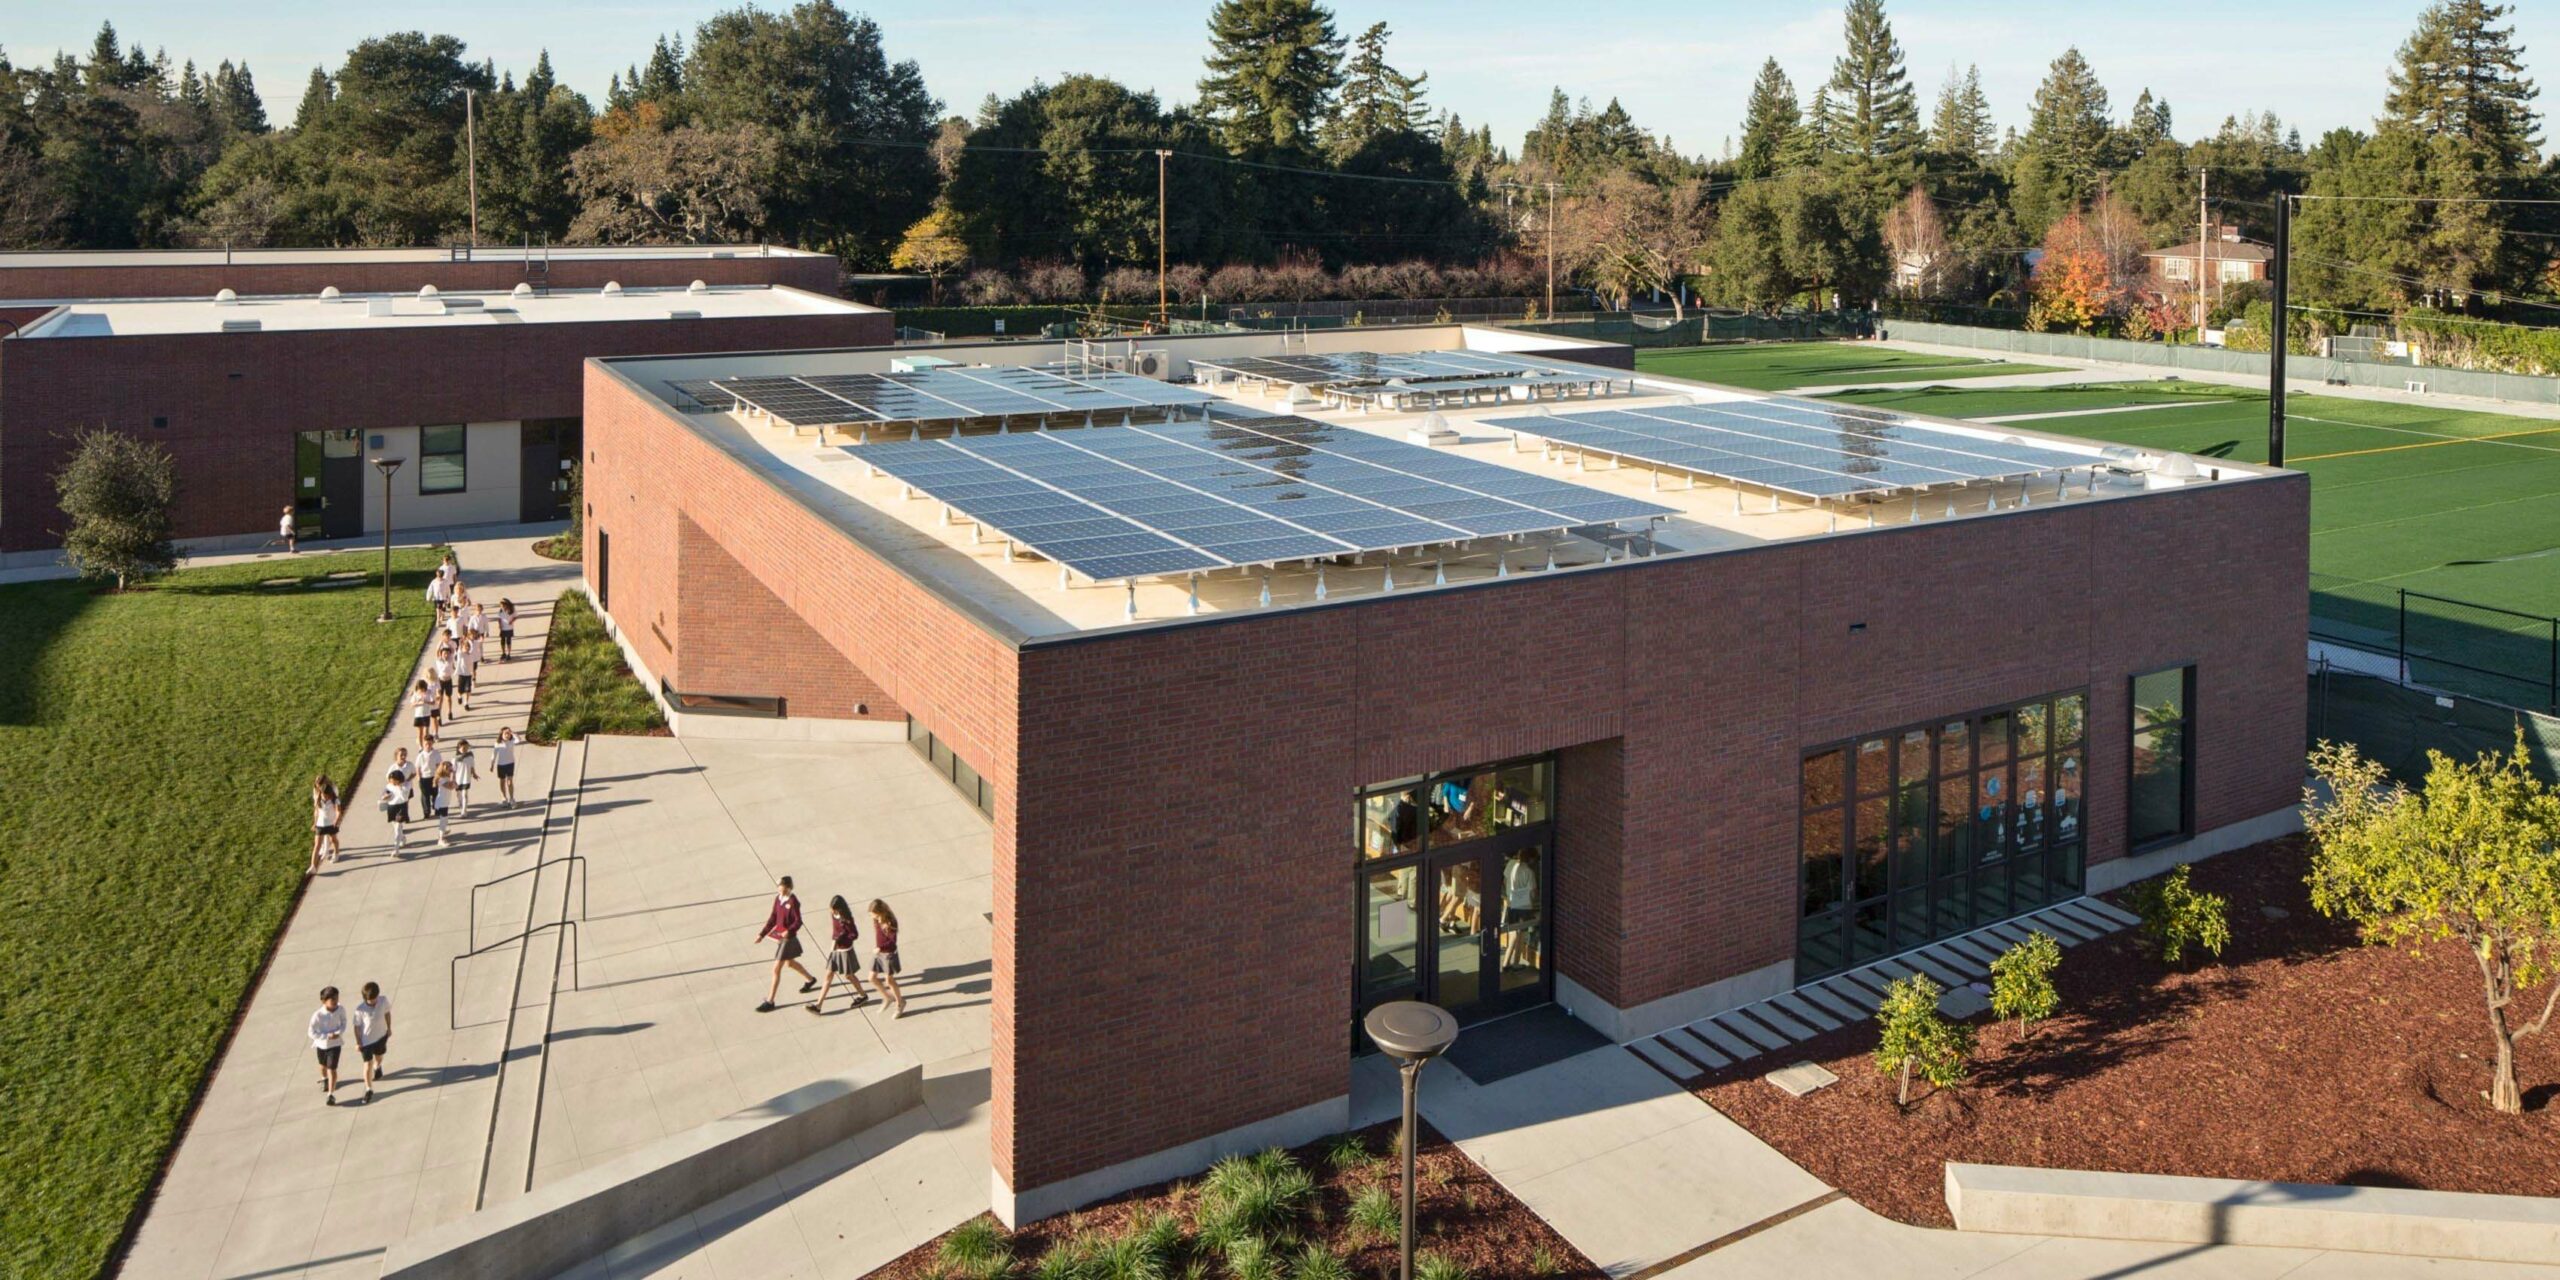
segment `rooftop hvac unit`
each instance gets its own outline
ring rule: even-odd
[[[455,296],[447,296],[440,299],[447,312],[480,308],[485,305],[485,299],[477,297]]]
[[[226,319],[221,322],[221,331],[227,333],[256,332],[261,330],[261,322],[256,319]]]
[[[393,300],[385,295],[366,298],[366,314],[370,317],[389,317],[395,315]]]
[[[958,362],[947,358],[927,355],[894,356],[889,365],[890,373],[911,373],[928,369],[958,366]]]
[[[669,309],[668,318],[675,320],[683,320],[700,319],[703,313],[699,310],[687,309]]]
[[[1125,359],[1126,371],[1139,376],[1160,380],[1170,379],[1172,375],[1172,361],[1168,350],[1141,350],[1133,353]]]

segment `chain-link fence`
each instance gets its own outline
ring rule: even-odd
[[[2064,333],[2037,333],[1889,318],[1878,322],[1878,334],[1886,338],[2032,356],[2047,356],[2247,375],[2262,380],[2268,375],[2268,353],[2106,338]],[[2415,368],[2295,354],[2288,361],[2288,377],[2295,382],[2311,381],[2545,404],[2560,403],[2560,378],[2429,366]]]
[[[2522,708],[2399,683],[2334,667],[2324,659],[2309,674],[2307,742],[2350,742],[2408,784],[2417,785],[2427,772],[2430,749],[2463,760],[2511,750],[2521,729],[2530,761],[2546,780],[2560,779],[2560,719]]]

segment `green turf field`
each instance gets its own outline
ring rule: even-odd
[[[1804,342],[1739,344],[1637,351],[1638,371],[1756,390],[1783,390],[1797,387],[1875,382],[1901,382],[2051,372],[2055,369],[1989,359],[1923,354],[1846,342]]]
[[[129,594],[101,595],[82,582],[0,585],[0,806],[0,1095],[9,1110],[0,1141],[0,1276],[80,1277],[96,1274],[155,1172],[298,890],[310,842],[308,787],[316,772],[347,781],[378,734],[430,623],[418,596],[437,554],[420,548],[395,556],[399,623],[378,626],[379,578],[333,587],[260,584],[380,567],[378,554],[315,555],[185,571]]]
[[[2287,463],[2311,475],[2315,630],[2388,648],[2397,641],[2397,592],[2406,590],[2542,615],[2560,614],[2560,420],[2314,395],[2288,396]],[[1972,419],[2134,406],[2123,411],[2020,421],[2037,431],[2256,462],[2266,459],[2267,406],[2263,393],[2192,384],[2135,384],[1980,390],[1945,388],[1844,393],[1842,401]],[[2412,603],[2413,651],[2468,645],[2520,675],[2515,687],[2489,691],[2507,701],[2544,702],[2551,649],[2550,624],[2427,602]]]

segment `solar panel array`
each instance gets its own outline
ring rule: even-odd
[[[897,373],[735,377],[671,382],[670,388],[709,406],[753,408],[796,427],[957,421],[988,418],[1165,411],[1215,402],[1211,393],[1118,371],[1011,366],[977,367],[951,366]]]
[[[1579,372],[1553,362],[1503,353],[1467,351],[1428,351],[1390,354],[1353,352],[1219,360],[1192,359],[1192,367],[1235,378],[1308,386],[1400,379],[1414,381]]]
[[[2029,476],[2093,465],[2094,458],[2057,448],[1981,438],[1940,429],[1897,415],[1875,411],[1842,412],[1813,402],[1780,398],[1709,405],[1684,405],[1491,418],[1484,423],[1586,450],[1671,467],[1811,499],[1838,498]]]
[[[1097,431],[1015,433],[850,446],[847,453],[1026,547],[1096,581],[1377,551],[1676,514],[1674,509],[1294,416],[1137,425]]]

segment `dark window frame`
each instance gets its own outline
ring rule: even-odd
[[[2195,739],[2198,664],[2192,659],[2133,673],[2125,682],[2128,718],[2126,730],[2125,789],[2126,844],[2128,857],[2192,840],[2196,833],[2195,785],[2197,766]],[[2138,762],[2133,746],[2147,727],[2142,721],[2136,691],[2143,679],[2171,673],[2181,674],[2180,713],[2175,722],[2179,752],[2179,817],[2176,831],[2137,840],[2134,828]]]
[[[418,496],[437,496],[468,492],[468,460],[469,426],[465,423],[422,424],[418,429],[419,466],[416,478]],[[461,477],[459,481],[449,486],[428,487],[429,459],[453,459]],[[456,448],[430,451],[428,446],[429,432],[449,431],[455,432],[460,444]]]
[[[1370,997],[1364,967],[1368,944],[1365,894],[1370,876],[1409,869],[1430,893],[1428,878],[1443,860],[1480,860],[1489,866],[1521,848],[1540,849],[1540,940],[1543,971],[1536,987],[1506,996],[1498,991],[1476,1003],[1474,1016],[1493,1017],[1553,1001],[1556,973],[1555,949],[1558,914],[1555,880],[1560,832],[1561,752],[1527,754],[1460,768],[1368,784],[1354,789],[1352,807],[1350,899],[1354,925],[1354,955],[1351,967],[1354,1054],[1372,1050],[1357,1025]],[[1375,857],[1365,856],[1365,809],[1369,798],[1409,791],[1419,795],[1441,782],[1543,764],[1543,816],[1524,825],[1475,836],[1434,842],[1427,816],[1427,799],[1414,850]],[[1426,931],[1417,945],[1414,998],[1421,998],[1433,960]],[[1484,930],[1488,953],[1497,945],[1499,930]],[[1498,879],[1483,886],[1488,896],[1494,892]]]

